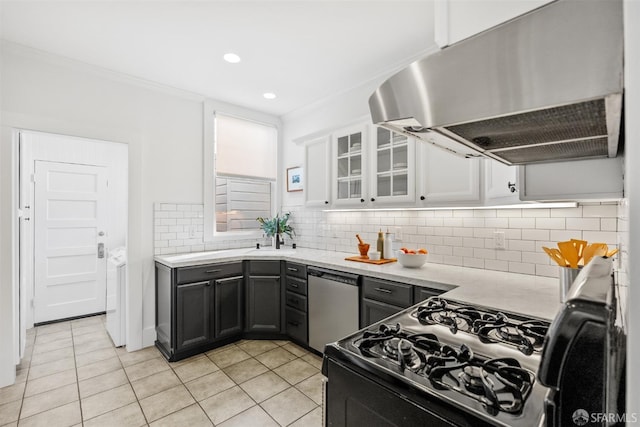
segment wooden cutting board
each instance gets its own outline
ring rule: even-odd
[[[358,256],[351,256],[353,257],[349,257],[345,258],[345,260],[372,264],[378,265],[395,262],[398,260],[395,258],[388,259],[372,260]]]

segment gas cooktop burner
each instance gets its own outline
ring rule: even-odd
[[[534,373],[522,368],[516,360],[511,358],[488,359],[484,362],[474,359],[465,364],[438,367],[432,370],[428,377],[434,386],[438,388],[455,390],[468,396],[482,403],[489,413],[495,415],[500,411],[515,414],[521,413],[522,409],[535,381]]]
[[[519,362],[511,358],[486,359],[477,356],[464,344],[457,349],[448,345],[441,345],[435,334],[425,333],[412,333],[405,331],[399,323],[394,326],[381,324],[377,330],[365,331],[361,337],[352,342],[364,357],[369,358],[386,360],[398,369],[399,373],[409,371],[427,380],[437,389],[446,389],[461,393],[481,403],[490,414],[495,415],[500,411],[516,414],[520,413],[535,381],[535,375],[520,366]]]
[[[460,331],[477,335],[482,342],[489,343],[504,343],[514,346],[527,355],[541,351],[543,343],[549,324],[541,321],[519,321],[511,319],[501,312],[493,312],[451,302],[438,298],[432,298],[423,305],[418,307],[413,315],[423,324],[438,324],[448,327],[454,334]]]

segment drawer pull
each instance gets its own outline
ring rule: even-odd
[[[376,291],[381,292],[387,294],[392,294],[393,292],[391,290],[383,288],[374,288]]]
[[[221,269],[217,269],[213,270],[206,270],[205,273],[210,274],[214,273],[218,273],[222,271]]]
[[[287,271],[298,272],[298,269],[296,268],[290,267],[286,268],[289,270]]]
[[[299,289],[299,285],[295,283],[291,283],[290,286],[297,289],[298,287]]]
[[[292,326],[297,327],[301,324],[300,323],[291,321],[288,321],[287,323]]]
[[[300,301],[296,299],[288,299],[288,303],[294,305],[298,306],[299,304],[300,306]]]

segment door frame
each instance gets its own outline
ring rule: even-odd
[[[118,232],[113,232],[113,224],[106,227],[112,230],[107,240],[107,248],[114,248],[118,246],[128,246],[128,191],[128,155],[128,144],[94,139],[14,128],[13,132],[16,155],[15,183],[13,187],[16,194],[14,201],[15,226],[17,238],[14,242],[15,264],[16,272],[14,283],[18,284],[17,289],[15,323],[17,352],[21,358],[24,348],[20,335],[23,328],[32,328],[34,321],[33,303],[34,279],[34,229],[29,206],[33,206],[34,185],[30,176],[35,173],[35,160],[85,164],[106,167],[110,177],[110,184],[107,190],[107,202],[113,205],[112,211],[119,216],[117,220],[109,214],[109,221],[115,221]],[[51,138],[46,144],[37,140],[38,137]],[[129,274],[127,274],[127,295],[129,292]],[[25,314],[21,320],[21,312]]]

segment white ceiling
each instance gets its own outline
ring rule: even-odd
[[[381,76],[433,49],[433,1],[304,1],[86,1],[14,1],[2,0],[2,39],[137,77],[272,114],[282,115]],[[243,58],[239,64],[227,64],[221,57],[228,52],[235,52]],[[276,92],[277,100],[267,100],[261,96],[265,92]]]

